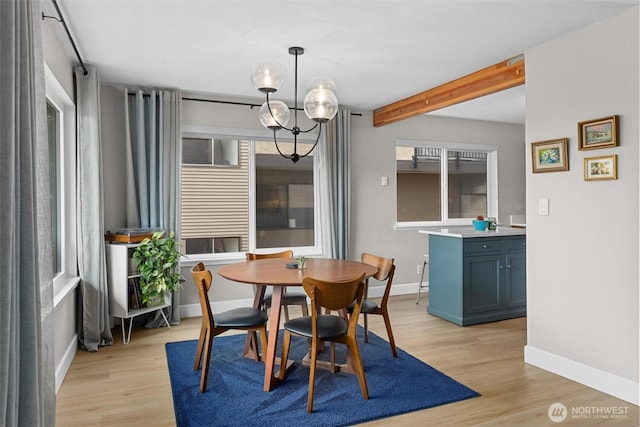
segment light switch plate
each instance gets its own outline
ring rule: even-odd
[[[388,176],[381,176],[381,186],[388,186]]]
[[[544,216],[548,216],[549,214],[549,199],[539,199],[539,215]]]

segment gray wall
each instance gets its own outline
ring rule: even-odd
[[[423,255],[427,250],[427,239],[415,230],[394,231],[395,213],[395,138],[487,144],[499,146],[499,219],[508,222],[508,214],[525,212],[524,126],[422,116],[380,128],[373,128],[371,112],[365,112],[360,116],[352,116],[352,234],[350,259],[359,259],[361,252],[365,251],[395,258],[398,267],[394,281],[395,293],[414,292],[420,277],[416,271],[416,265],[422,265]],[[248,107],[189,101],[183,101],[183,126],[234,129],[243,129],[252,134],[270,138],[270,134],[264,131],[257,118],[257,110]],[[212,296],[221,308],[227,307],[219,301],[226,301],[230,304],[249,301],[252,295],[251,287],[228,282],[217,275]],[[197,311],[197,295],[191,283],[189,270],[193,262],[183,263],[183,276],[187,279],[181,298],[181,305],[186,315]],[[380,179],[383,175],[389,177],[389,186],[380,187]],[[212,263],[207,266],[215,271],[219,266]]]
[[[528,242],[527,264],[528,316],[528,343],[525,355],[527,361],[638,404],[638,358],[639,336],[638,318],[639,250],[639,185],[638,162],[639,82],[638,7],[622,14],[526,52],[526,141],[531,142],[563,137],[569,137],[569,172],[532,174],[530,164],[531,153],[527,148],[527,220]],[[620,117],[620,147],[584,151],[577,150],[577,122],[615,115]],[[619,178],[615,181],[585,182],[583,178],[583,158],[617,153]],[[542,198],[549,198],[549,216],[538,216],[538,201]]]
[[[351,258],[358,259],[361,252],[369,252],[396,259],[397,270],[394,279],[394,284],[416,284],[420,278],[415,267],[423,263],[423,254],[427,253],[427,237],[416,230],[394,230],[396,202],[395,195],[396,178],[395,173],[395,139],[405,139],[498,145],[499,220],[508,225],[509,214],[520,214],[525,212],[524,126],[477,121],[453,119],[433,116],[420,116],[383,127],[373,128],[371,113],[352,119],[352,231]],[[389,186],[380,186],[381,176],[389,176]]]
[[[54,344],[56,386],[58,390],[75,354],[77,346],[75,301],[76,297],[76,288],[70,287],[63,287],[54,297],[54,329],[55,333]],[[61,25],[52,20],[46,20],[42,27],[43,51],[45,64],[47,65],[70,99],[73,99],[73,73],[71,63],[50,25]],[[74,278],[68,277],[68,283],[72,283]]]

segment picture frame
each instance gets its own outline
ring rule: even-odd
[[[619,146],[618,129],[618,115],[593,120],[580,122],[578,124],[578,150],[589,150]]]
[[[568,138],[559,138],[555,139],[531,143],[532,155],[532,169],[533,173],[569,171],[568,154]]]
[[[584,181],[617,180],[617,155],[608,155],[604,156],[590,157],[584,159]]]

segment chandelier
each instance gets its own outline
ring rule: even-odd
[[[323,124],[329,121],[336,115],[338,108],[338,100],[335,94],[335,83],[330,77],[314,77],[309,81],[306,95],[303,102],[303,108],[308,118],[316,122],[314,126],[306,130],[301,130],[298,125],[298,56],[305,54],[303,47],[290,47],[288,53],[295,56],[294,119],[292,128],[287,127],[290,117],[290,110],[284,102],[270,99],[270,95],[278,91],[284,82],[282,68],[279,64],[263,63],[258,65],[253,69],[251,79],[255,88],[266,95],[266,102],[261,106],[259,114],[261,124],[268,129],[273,130],[275,147],[280,155],[291,160],[295,163],[301,158],[305,157],[313,151],[319,140]],[[315,143],[309,151],[304,154],[297,153],[297,138],[299,134],[311,132],[320,125]],[[289,131],[293,136],[293,154],[284,154],[278,144],[276,132],[282,129]]]

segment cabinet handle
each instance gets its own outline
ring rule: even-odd
[[[485,245],[484,243],[483,248],[486,249],[487,247],[486,243]]]
[[[504,268],[501,264],[499,267],[500,271],[501,270]]]

